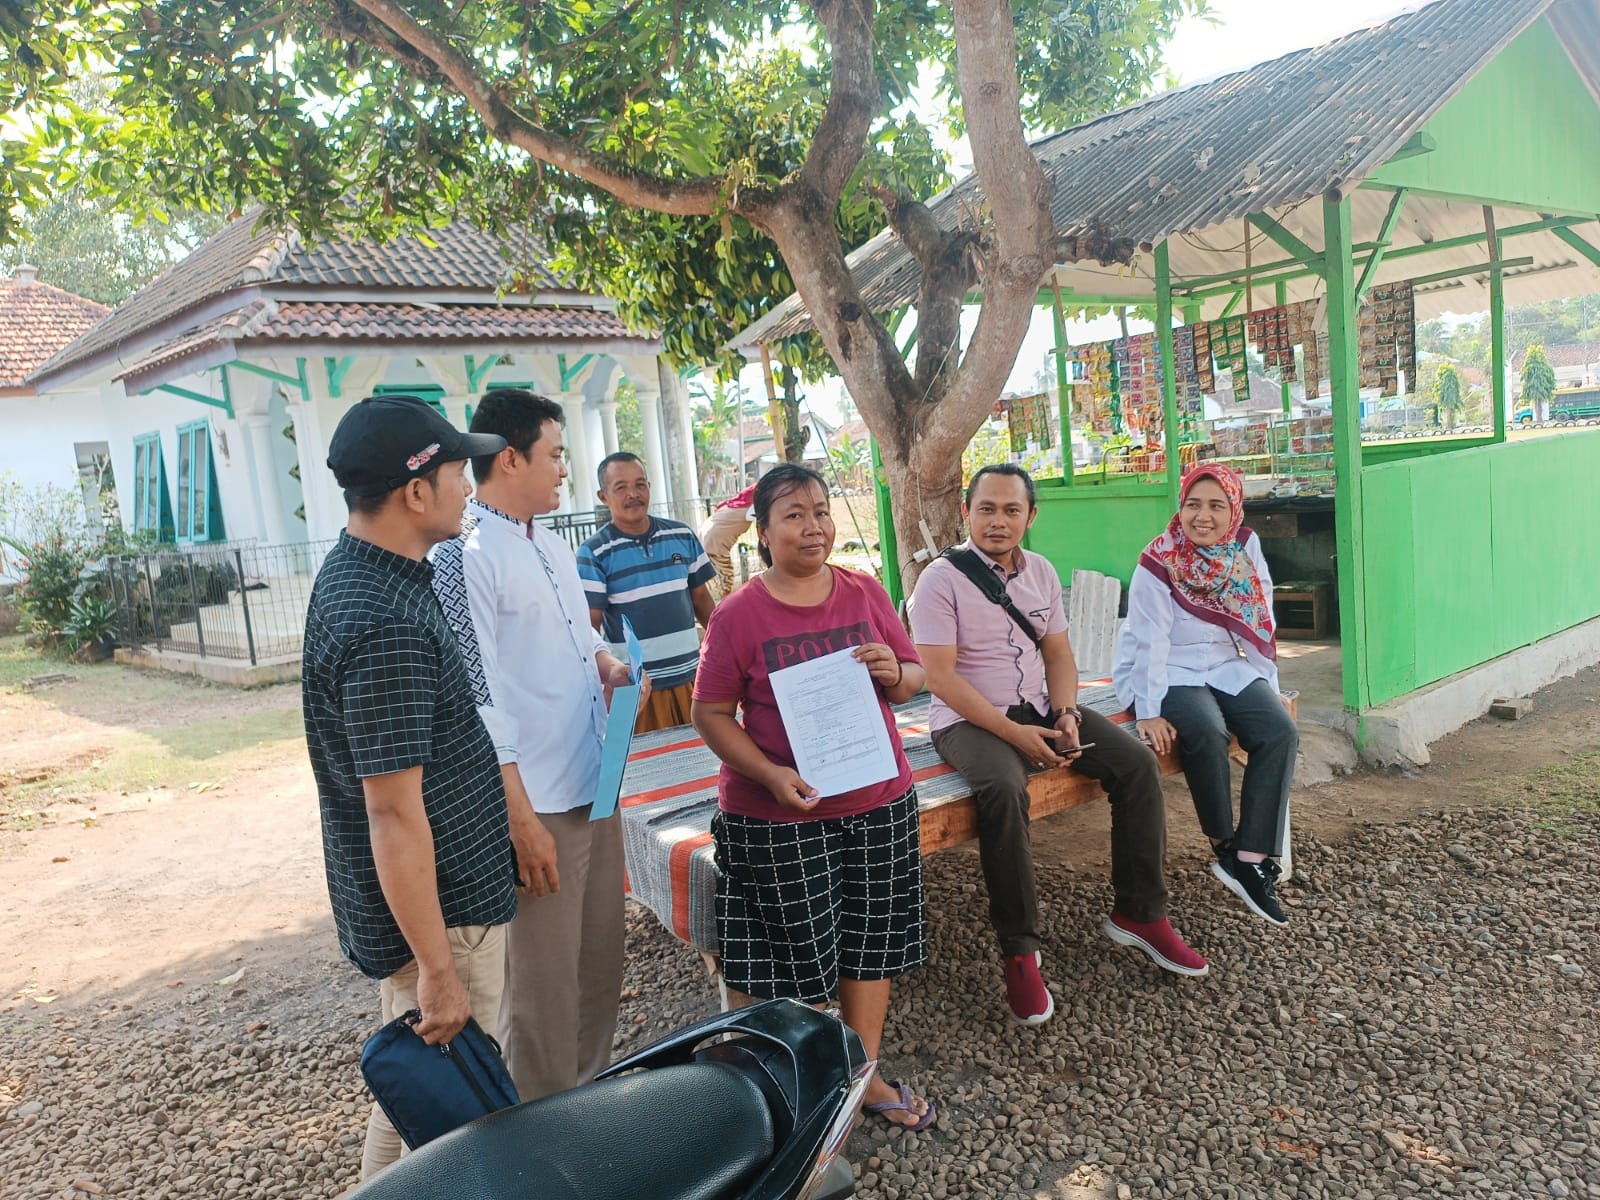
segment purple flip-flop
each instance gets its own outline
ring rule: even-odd
[[[932,1126],[937,1114],[936,1104],[929,1100],[927,1110],[914,1124],[904,1124],[888,1118],[885,1114],[893,1112],[912,1112],[911,1103],[913,1095],[909,1086],[902,1082],[889,1082],[889,1086],[896,1089],[899,1095],[899,1101],[888,1101],[863,1105],[863,1112],[883,1116],[887,1124],[910,1132],[921,1132]]]

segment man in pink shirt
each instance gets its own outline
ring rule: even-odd
[[[1054,1012],[1053,998],[1042,980],[1037,888],[1031,855],[1027,771],[1067,765],[1101,782],[1112,804],[1112,881],[1116,906],[1101,928],[1115,942],[1140,949],[1166,970],[1190,976],[1206,975],[1209,964],[1186,945],[1168,921],[1164,867],[1166,828],[1160,768],[1153,751],[1101,715],[1076,706],[1078,674],[1068,638],[1059,579],[1049,559],[1021,548],[1021,540],[1037,514],[1033,481],[1021,467],[1004,463],[980,469],[969,483],[962,511],[971,531],[967,545],[936,561],[923,573],[909,602],[911,633],[928,675],[931,738],[942,758],[965,777],[978,806],[981,863],[990,897],[990,912],[1004,956],[1007,1000],[1014,1019],[1029,1025],[1045,1022]]]

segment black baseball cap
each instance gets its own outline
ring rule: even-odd
[[[360,496],[385,495],[443,463],[499,453],[508,443],[498,435],[461,432],[419,396],[398,394],[367,397],[347,411],[340,421],[330,442],[327,462],[341,488]]]

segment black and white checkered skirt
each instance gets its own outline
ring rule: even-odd
[[[926,961],[926,937],[917,800],[914,787],[895,800],[858,816],[775,822],[721,811],[713,820],[719,876],[716,910],[723,973],[728,986],[760,999],[791,998],[818,1004],[835,997],[839,978],[874,980],[897,976]]]

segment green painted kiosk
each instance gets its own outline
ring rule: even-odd
[[[1504,307],[1600,290],[1600,18],[1585,0],[1440,0],[1378,26],[1211,81],[1168,92],[1037,142],[1036,152],[1058,187],[1053,208],[1063,236],[1091,229],[1136,248],[1127,263],[1061,262],[1044,281],[1039,302],[1055,310],[1062,397],[1067,395],[1064,313],[1087,307],[1147,305],[1154,309],[1164,405],[1162,470],[1120,481],[1071,475],[1044,482],[1030,547],[1049,556],[1066,579],[1078,567],[1129,579],[1141,548],[1174,511],[1181,470],[1173,326],[1215,329],[1224,319],[1285,307],[1316,332],[1317,361],[1306,386],[1329,397],[1332,426],[1326,533],[1340,639],[1344,706],[1355,714],[1600,616],[1600,557],[1589,544],[1600,521],[1600,429],[1580,429],[1508,440]],[[1404,376],[1368,342],[1363,300],[1399,286],[1418,321],[1447,312],[1493,314],[1492,426],[1478,436],[1362,444],[1363,375]],[[885,235],[856,253],[875,264],[865,289],[876,310],[892,311],[914,298],[915,275],[884,256],[910,258]],[[933,203],[944,221],[976,209],[971,178]]]

